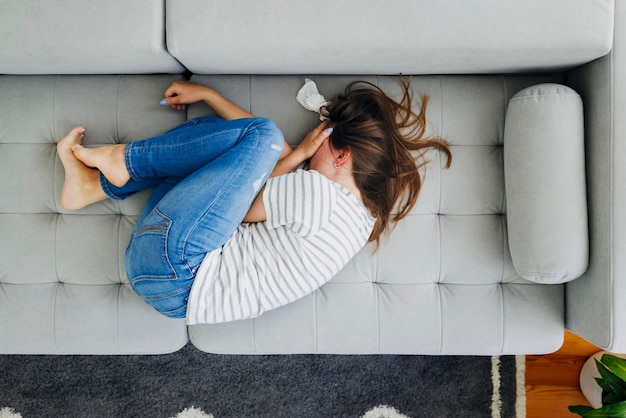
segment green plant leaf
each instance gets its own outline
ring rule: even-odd
[[[610,354],[604,354],[601,359],[601,363],[605,365],[609,370],[622,380],[626,382],[626,359],[621,358]]]
[[[583,414],[589,411],[592,411],[593,409],[592,407],[583,405],[578,405],[576,406],[569,406],[568,408],[570,412],[578,414],[581,416],[585,416]]]
[[[605,390],[613,393],[618,396],[623,396],[626,392],[626,383],[609,370],[601,363],[598,360],[594,359],[603,382],[600,386]]]
[[[601,378],[594,378],[594,379],[599,386],[600,386],[603,391],[603,396],[607,395],[605,394],[607,393],[611,393],[612,391],[612,387]]]
[[[626,394],[624,393],[619,394],[611,392],[603,392],[602,404],[605,405],[615,404],[624,401],[626,401]]]
[[[626,402],[622,402],[616,404],[604,406],[598,409],[591,409],[581,413],[575,412],[580,414],[584,418],[626,418]]]

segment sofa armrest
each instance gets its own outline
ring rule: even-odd
[[[548,83],[529,87],[516,94],[509,102],[506,117],[504,135],[504,165],[509,245],[513,264],[518,274],[526,279],[537,283],[552,284],[564,283],[577,278],[586,271],[588,263],[588,237],[585,183],[583,116],[583,106],[579,95],[570,88],[557,84]]]
[[[606,350],[616,352],[626,352],[626,278],[626,118],[626,18],[626,2],[616,2],[614,48],[609,55],[568,73],[568,84],[580,93],[585,105],[586,162],[590,232],[590,265],[586,274],[566,286],[566,325],[568,329]]]

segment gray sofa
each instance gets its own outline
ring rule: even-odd
[[[619,256],[626,253],[626,167],[625,82],[626,5],[607,0],[508,1],[406,0],[397,4],[319,1],[223,2],[157,0],[39,1],[5,0],[0,5],[0,95],[3,105],[0,109],[0,352],[56,354],[162,353],[175,351],[191,341],[199,350],[218,353],[376,353],[481,355],[547,353],[560,348],[565,327],[609,351],[626,352],[626,266]],[[329,99],[353,79],[366,79],[397,95],[397,73],[413,74],[414,99],[429,94],[429,132],[442,136],[451,146],[454,160],[451,170],[442,170],[438,153],[431,154],[419,203],[376,252],[368,245],[335,278],[308,297],[252,320],[187,327],[184,321],[160,316],[132,292],[124,273],[124,251],[136,218],[149,193],[140,193],[122,202],[106,201],[76,212],[65,211],[58,202],[63,173],[54,144],[75,124],[87,126],[86,145],[126,142],[156,135],[188,119],[212,112],[201,103],[181,112],[158,105],[166,86],[182,76],[210,85],[256,115],[274,119],[294,145],[318,122],[317,115],[300,107],[294,99],[306,76],[316,81],[321,92]]]

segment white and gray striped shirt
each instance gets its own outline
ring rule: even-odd
[[[315,171],[298,170],[289,174],[269,179],[266,185],[263,198],[267,217],[266,222],[242,224],[223,247],[207,254],[197,273],[188,302],[187,324],[216,323],[256,317],[267,311],[290,303],[311,293],[328,281],[366,244],[375,222],[358,198],[347,189]]]

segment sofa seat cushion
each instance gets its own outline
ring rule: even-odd
[[[431,96],[427,113],[430,133],[440,134],[451,147],[453,158],[451,170],[442,169],[444,161],[436,151],[426,156],[432,161],[426,168],[424,185],[417,205],[409,216],[398,225],[388,240],[383,239],[379,252],[373,254],[374,246],[369,244],[331,281],[304,299],[267,313],[256,319],[215,325],[195,325],[190,328],[190,339],[200,350],[222,353],[371,353],[430,354],[511,354],[552,352],[560,347],[563,336],[563,285],[540,285],[522,279],[513,268],[507,238],[503,151],[504,120],[508,101],[517,91],[540,82],[563,82],[559,77],[485,76],[422,76],[413,78],[414,97],[417,102],[423,93]],[[304,76],[231,76],[194,76],[192,80],[214,87],[254,114],[275,120],[289,142],[296,145],[319,121],[318,115],[301,107],[294,98],[304,81]],[[349,82],[358,78],[372,81],[394,96],[401,92],[396,77],[372,76],[308,76],[316,82],[322,94],[329,100]],[[207,106],[200,104],[188,108],[188,118],[212,113]]]
[[[289,0],[208,2],[204,0],[186,0],[183,8],[178,0],[166,0],[168,50],[191,71],[198,74],[431,74],[506,73],[573,67],[607,54],[611,50],[613,35],[613,0],[527,0],[523,1],[463,0],[407,0],[394,2],[392,8],[387,2],[335,1],[296,2]]]
[[[507,102],[517,91],[540,82],[563,82],[558,76],[514,77],[487,76],[414,77],[413,84],[416,100],[424,93],[431,97],[427,115],[431,132],[442,135],[450,144],[454,158],[451,170],[444,170],[438,153],[430,154],[419,204],[373,255],[373,246],[367,246],[329,283],[303,299],[252,320],[187,328],[184,321],[162,317],[131,291],[124,273],[124,251],[137,216],[150,193],[146,191],[122,201],[105,201],[73,213],[60,208],[58,198],[64,175],[54,145],[71,127],[80,124],[87,128],[86,145],[126,142],[162,133],[186,120],[212,111],[201,103],[181,112],[158,105],[165,89],[177,76],[2,76],[0,89],[7,99],[0,120],[0,353],[152,353],[173,351],[186,344],[188,335],[200,350],[225,353],[391,353],[414,354],[498,354],[541,353],[557,350],[563,338],[563,285],[540,285],[524,280],[514,271],[508,246],[504,197],[503,128]],[[232,76],[196,76],[194,80],[213,86],[256,115],[274,119],[293,145],[320,122],[317,115],[299,106],[294,98],[305,78],[297,76]],[[392,94],[400,93],[395,77],[308,76],[317,82],[322,94],[330,98],[352,80],[366,78]]]
[[[88,145],[126,142],[158,134],[184,121],[184,113],[171,112],[159,105],[164,90],[178,76],[0,76],[0,88],[5,104],[0,114],[0,353],[85,354],[155,353],[173,352],[188,342],[185,322],[165,318],[152,309],[132,291],[125,275],[124,252],[136,220],[149,193],[138,194],[122,202],[106,201],[76,212],[67,212],[59,205],[59,195],[65,175],[56,151],[56,144],[73,126],[82,125],[86,128],[84,143]]]
[[[164,0],[96,0],[92,1],[72,0],[62,0],[50,2],[38,2],[18,0],[5,0],[0,3],[0,37],[2,44],[0,51],[0,74],[90,74],[179,73],[185,69],[165,50],[165,29]]]

